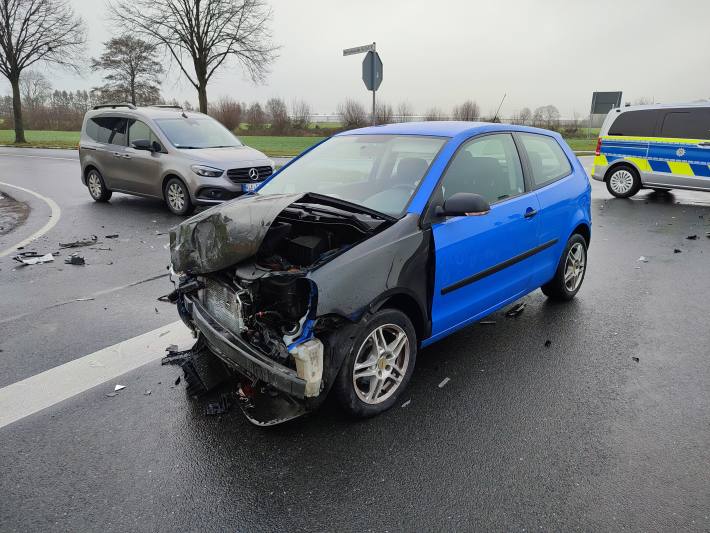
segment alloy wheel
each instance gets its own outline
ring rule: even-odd
[[[633,186],[634,178],[630,171],[624,169],[620,169],[613,173],[609,180],[610,187],[616,194],[624,195],[630,192]]]
[[[564,284],[568,291],[573,292],[577,290],[581,284],[584,276],[586,265],[586,253],[584,247],[581,243],[577,242],[570,249],[566,257],[564,276]]]
[[[184,208],[185,204],[185,193],[182,187],[177,183],[171,183],[168,188],[167,195],[169,204],[172,209],[176,211],[180,211]]]
[[[97,198],[101,197],[102,193],[102,186],[100,178],[95,171],[91,171],[87,179],[87,183],[90,193],[93,198]]]
[[[395,324],[386,324],[378,327],[370,333],[361,346],[356,357],[353,372],[353,385],[359,399],[368,404],[379,404],[391,397],[400,386],[407,372],[410,358],[410,344],[408,336],[402,328]]]

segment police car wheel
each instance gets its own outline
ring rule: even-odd
[[[636,194],[641,187],[640,177],[634,168],[627,166],[620,166],[613,169],[606,177],[606,185],[609,193],[618,198],[627,198]]]

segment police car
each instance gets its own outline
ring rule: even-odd
[[[603,123],[596,148],[592,177],[597,180],[605,182],[609,193],[618,198],[629,198],[643,188],[660,190],[677,189],[704,190],[710,191],[710,103],[703,104],[630,106],[611,110]]]

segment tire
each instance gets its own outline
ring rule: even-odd
[[[556,270],[555,275],[551,281],[541,287],[542,292],[551,300],[562,301],[568,301],[572,299],[580,289],[586,273],[587,261],[587,244],[585,239],[579,234],[573,234],[568,241]],[[576,273],[572,278],[565,281],[566,275],[570,273],[570,269],[574,269]]]
[[[641,181],[638,172],[632,167],[626,165],[622,165],[616,167],[608,173],[605,180],[607,189],[609,193],[618,198],[628,198],[635,195],[641,188]]]
[[[184,183],[179,178],[172,178],[165,184],[164,195],[165,201],[170,211],[174,214],[181,216],[185,216],[191,214],[194,209],[188,190]]]
[[[108,202],[112,195],[112,191],[108,190],[103,179],[103,178],[98,170],[92,168],[88,173],[86,181],[89,193],[93,200],[97,202]]]
[[[385,411],[395,404],[410,380],[416,363],[417,347],[416,333],[410,319],[398,309],[383,309],[371,316],[361,327],[355,337],[334,384],[335,393],[343,409],[351,415],[360,418],[372,417]],[[357,362],[359,378],[353,378]],[[399,337],[399,348],[391,349]],[[379,332],[384,333],[384,344],[380,339]],[[384,350],[375,345],[376,337],[380,347],[386,346]],[[380,355],[376,356],[375,349]]]

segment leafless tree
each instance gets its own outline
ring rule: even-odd
[[[518,118],[518,123],[522,125],[527,125],[531,123],[532,116],[532,112],[528,107],[524,107],[519,111]]]
[[[480,117],[480,109],[478,105],[475,101],[467,100],[461,104],[454,107],[453,111],[452,116],[454,120],[467,121],[477,121]]]
[[[438,121],[445,120],[445,117],[443,113],[440,109],[436,107],[431,107],[433,108],[428,109],[425,115],[425,120],[430,121]]]
[[[540,108],[536,109],[535,114],[537,115],[540,110],[540,117],[544,126],[549,129],[556,129],[559,125],[560,114],[558,109],[553,105],[547,105]]]
[[[414,114],[412,107],[409,103],[405,101],[406,102],[400,102],[397,108],[397,113],[396,111],[397,119],[401,122],[408,122]]]
[[[265,109],[267,116],[271,124],[270,128],[271,132],[278,134],[283,134],[287,132],[290,127],[290,120],[287,107],[284,101],[279,98],[272,98],[267,101]]]
[[[266,114],[261,106],[258,102],[256,102],[251,104],[247,111],[246,116],[246,120],[249,125],[249,129],[252,131],[255,130],[260,130],[264,128],[267,119]]]
[[[235,130],[240,126],[243,110],[242,106],[237,101],[232,98],[227,96],[228,97],[221,97],[216,104],[210,104],[209,109],[209,114],[231,131]]]
[[[376,124],[389,124],[393,122],[394,114],[392,106],[388,104],[384,103],[380,103],[376,105]]]
[[[368,114],[363,105],[356,101],[348,99],[344,103],[339,105],[337,112],[341,119],[343,126],[348,129],[365,126],[368,122]]]
[[[47,101],[50,97],[52,89],[52,85],[46,76],[40,72],[33,70],[26,70],[22,75],[20,79],[20,87],[21,99],[24,105],[29,111],[44,106]]]
[[[306,130],[310,124],[312,111],[309,104],[303,100],[293,100],[291,107],[291,120],[294,128],[300,130]]]
[[[66,0],[0,0],[0,71],[8,80],[12,88],[15,143],[25,143],[20,87],[21,73],[38,62],[42,62],[76,68],[85,42],[85,29],[82,19],[76,15]]]
[[[276,58],[277,47],[273,44],[270,28],[271,12],[264,0],[109,0],[109,7],[112,19],[122,27],[126,26],[137,35],[164,47],[197,91],[200,111],[207,113],[207,85],[217,70],[231,60],[238,62],[254,82],[263,81],[272,62]]]
[[[654,99],[650,97],[644,96],[638,98],[633,101],[633,105],[647,105],[652,104],[654,103]]]
[[[124,35],[119,37],[115,37],[104,43],[104,53],[98,58],[93,58],[91,65],[92,71],[106,71],[104,78],[105,84],[101,87],[95,88],[102,96],[115,101],[129,101],[134,104],[152,104],[160,100],[160,85],[164,70],[162,64],[155,59],[156,51],[156,45],[130,35]]]

